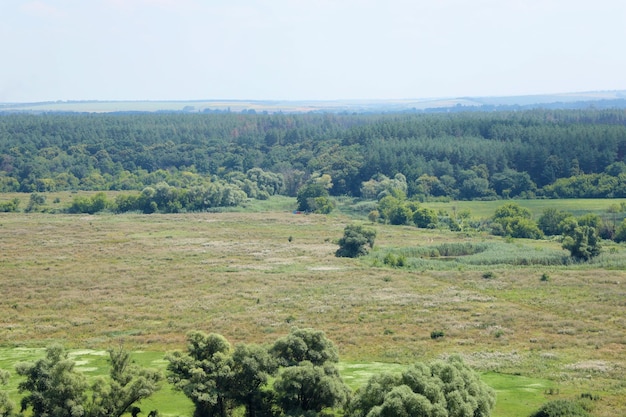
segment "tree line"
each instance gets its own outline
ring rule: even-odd
[[[37,192],[68,190],[142,190],[162,182],[177,188],[189,188],[197,184],[220,183],[245,192],[249,198],[263,197],[268,190],[245,190],[245,180],[256,182],[248,173],[257,169],[280,180],[271,192],[293,196],[313,176],[328,175],[332,180],[329,195],[349,195],[359,197],[371,191],[362,187],[370,181],[402,174],[406,180],[408,198],[489,199],[519,197],[626,197],[626,112],[622,110],[533,110],[514,112],[471,112],[447,114],[201,114],[0,114],[0,191]]]
[[[109,374],[89,380],[76,369],[76,363],[61,345],[53,344],[46,349],[45,357],[33,362],[20,362],[15,365],[16,373],[24,379],[17,386],[22,395],[20,412],[5,391],[0,390],[0,417],[6,417],[120,417],[124,415],[158,417],[158,410],[140,410],[140,402],[160,390],[165,377],[178,390],[190,399],[194,408],[194,417],[228,417],[242,415],[249,417],[328,417],[342,415],[349,417],[489,417],[496,403],[496,392],[480,380],[480,376],[455,355],[427,363],[419,362],[409,365],[400,372],[384,372],[372,375],[365,384],[354,391],[345,384],[337,369],[339,357],[334,343],[320,330],[295,328],[269,346],[241,343],[234,346],[220,334],[195,331],[188,332],[186,351],[174,351],[166,355],[167,366],[166,377],[159,371],[142,368],[132,361],[130,353],[122,347],[109,350]],[[545,403],[530,417],[557,416],[565,415],[587,417],[589,408],[583,393],[580,399],[561,399]],[[9,372],[0,369],[0,386],[6,384],[10,376]]]
[[[289,334],[276,340],[272,345],[240,344],[233,346],[221,335],[192,331],[187,334],[187,351],[175,351],[166,355],[168,381],[192,401],[194,408],[194,417],[228,417],[242,414],[248,417],[324,416],[343,415],[355,417],[399,416],[404,415],[431,417],[463,416],[488,417],[495,404],[495,392],[479,379],[478,375],[456,356],[427,363],[415,363],[400,373],[383,373],[373,376],[366,385],[353,392],[342,379],[337,368],[339,357],[334,343],[318,330],[293,328]],[[129,353],[122,349],[110,350],[110,374],[108,378],[99,378],[89,386],[84,376],[75,370],[75,364],[61,346],[53,345],[46,350],[46,357],[35,362],[17,363],[16,372],[25,378],[18,386],[23,396],[20,413],[5,393],[0,391],[0,417],[16,417],[26,412],[35,417],[114,417],[129,413],[135,417],[143,411],[135,404],[159,390],[163,377],[159,372],[140,368],[131,362]],[[0,375],[6,381],[7,373],[3,371]],[[155,409],[150,415],[159,415]]]

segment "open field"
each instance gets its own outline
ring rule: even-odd
[[[377,230],[376,251],[360,260],[335,258],[336,243],[346,225],[354,220],[344,216],[294,215],[285,210],[259,213],[207,213],[164,215],[84,215],[0,213],[0,276],[2,292],[0,303],[0,364],[5,370],[17,348],[38,348],[59,340],[69,348],[102,350],[122,342],[131,349],[146,352],[145,364],[158,361],[167,350],[182,348],[185,332],[195,329],[222,334],[231,341],[271,343],[293,326],[321,328],[338,345],[344,373],[353,386],[377,364],[402,364],[460,353],[500,394],[494,416],[525,416],[545,400],[571,398],[590,391],[602,398],[594,403],[594,416],[626,415],[626,273],[618,261],[626,257],[626,246],[612,245],[602,264],[560,266],[490,264],[434,261],[408,270],[374,266],[381,253],[452,242],[481,242],[503,248],[540,254],[562,252],[558,241],[508,241],[481,234],[472,235],[385,225],[369,225]],[[434,341],[429,336],[433,330],[445,331],[445,337]],[[546,395],[548,387],[559,394]],[[482,278],[488,270],[493,278]]]
[[[626,199],[518,199],[513,201],[517,204],[530,210],[536,220],[546,208],[554,208],[558,210],[566,211],[578,216],[588,213],[595,213],[603,217],[608,216],[607,211],[611,205],[615,205],[620,206],[621,202],[626,204]],[[492,201],[472,201],[434,202],[424,203],[424,205],[435,210],[442,209],[451,212],[453,209],[459,212],[463,210],[469,210],[472,216],[479,218],[487,218],[492,216],[498,207],[510,201],[508,200],[494,200]],[[623,217],[623,212],[618,215]]]

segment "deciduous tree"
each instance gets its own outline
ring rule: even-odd
[[[109,350],[109,362],[111,367],[108,379],[100,378],[93,384],[91,398],[87,403],[87,416],[92,417],[119,417],[129,411],[133,405],[150,396],[160,389],[160,383],[163,377],[159,371],[140,368],[131,359],[130,352],[121,347]]]
[[[339,248],[336,252],[336,257],[352,257],[352,258],[364,255],[368,253],[369,249],[373,248],[376,235],[375,230],[366,228],[360,225],[349,225],[344,228],[344,236],[338,240]]]
[[[495,404],[495,392],[480,380],[478,375],[467,366],[459,357],[454,356],[444,361],[435,361],[428,365],[420,363],[413,365],[399,375],[389,374],[377,375],[371,378],[365,387],[359,389],[349,408],[348,415],[352,417],[377,417],[414,416],[433,417],[456,416],[488,417]]]
[[[26,379],[18,384],[19,393],[26,393],[21,402],[22,412],[30,408],[34,417],[81,417],[86,415],[84,405],[86,398],[86,391],[88,387],[85,376],[75,371],[75,362],[68,358],[68,354],[62,346],[56,344],[46,348],[46,357],[34,362],[21,362],[16,365],[16,373]]]

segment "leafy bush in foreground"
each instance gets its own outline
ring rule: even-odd
[[[21,402],[22,410],[30,410],[34,417],[118,417],[129,411],[134,404],[150,396],[160,388],[161,375],[159,372],[140,368],[133,364],[127,351],[121,349],[109,351],[111,368],[109,378],[98,378],[90,387],[84,375],[76,371],[74,362],[62,346],[56,344],[47,348],[45,357],[35,362],[21,362],[16,365],[17,374],[26,378],[18,386],[20,393],[26,393]]]
[[[590,415],[581,405],[575,402],[567,400],[554,400],[545,404],[537,411],[530,415],[530,417],[589,417]]]
[[[417,416],[431,417],[450,416],[489,417],[495,404],[495,392],[479,379],[478,375],[473,371],[456,355],[444,361],[435,361],[429,364],[418,363],[413,365],[399,375],[387,373],[373,376],[365,387],[358,390],[347,414],[351,417]]]

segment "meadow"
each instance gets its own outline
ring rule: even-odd
[[[11,370],[15,361],[34,358],[51,342],[60,342],[73,351],[86,373],[104,373],[102,351],[122,343],[134,351],[136,360],[147,366],[165,368],[163,357],[166,351],[184,348],[184,333],[195,329],[223,334],[231,343],[271,343],[294,326],[321,329],[339,346],[343,378],[355,389],[374,372],[398,369],[403,365],[459,353],[499,394],[494,416],[526,416],[544,402],[559,398],[575,398],[589,392],[601,398],[592,404],[594,416],[626,415],[626,274],[623,263],[626,246],[607,243],[603,255],[589,264],[550,264],[540,260],[567,255],[557,240],[509,240],[484,234],[374,224],[339,212],[329,216],[291,214],[288,199],[273,199],[237,212],[170,214],[78,215],[35,213],[0,213],[0,274],[3,294],[0,303],[0,368]],[[361,223],[377,230],[376,246],[370,255],[356,260],[334,257],[345,224]],[[191,415],[188,401],[166,388],[141,409],[158,408],[163,415]],[[490,249],[446,261],[421,257],[425,248],[468,243]],[[388,252],[409,254],[409,268],[390,268],[378,261]],[[61,205],[73,195],[66,193],[47,197],[48,206]],[[603,200],[600,206],[573,204],[589,211],[601,211],[614,201]],[[472,202],[471,213],[481,213],[480,203]],[[446,336],[432,340],[432,331],[442,331]],[[12,396],[18,380],[11,378]],[[521,254],[527,261],[514,263]]]

